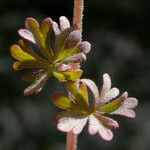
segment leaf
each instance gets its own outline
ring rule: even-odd
[[[119,95],[119,89],[117,88],[113,88],[111,89],[106,93],[103,95],[104,96],[100,98],[100,102],[102,102],[106,103],[115,98]]]
[[[71,92],[74,96],[78,94],[80,91],[79,92],[79,87],[77,86],[79,86],[77,82],[73,81],[67,81],[65,84],[65,86],[68,92]]]
[[[123,104],[124,107],[130,109],[134,109],[138,104],[138,100],[136,98],[130,97],[126,99]]]
[[[110,113],[113,115],[120,115],[125,116],[131,118],[135,118],[136,115],[134,111],[123,107],[121,107],[116,110]]]
[[[49,69],[42,69],[34,72],[26,73],[23,75],[22,76],[22,80],[31,82],[32,81],[38,80],[40,77],[42,75],[46,73],[50,75],[51,74],[51,70]]]
[[[55,48],[56,56],[59,61],[65,59],[67,55],[68,56],[70,54],[68,50],[68,53],[65,49],[68,35],[73,31],[77,30],[77,27],[74,25],[69,28],[59,33],[59,31],[54,31],[58,33],[56,34],[55,35]],[[58,30],[56,26],[57,23],[55,23],[55,27],[56,29],[54,30]]]
[[[13,67],[14,70],[20,70],[30,68],[48,68],[49,66],[49,64],[44,62],[32,60],[29,60],[25,61],[18,61],[14,62]]]
[[[68,19],[64,16],[61,16],[59,20],[60,22],[60,27],[61,31],[63,31],[67,29],[68,28],[70,28],[70,23]]]
[[[79,46],[80,53],[81,52],[83,52],[85,54],[89,53],[91,49],[91,44],[89,42],[85,41],[81,42],[81,44]]]
[[[26,40],[31,42],[35,44],[36,44],[36,42],[32,33],[29,31],[25,29],[19,29],[18,32],[19,35]]]
[[[83,53],[79,53],[77,54],[76,54],[67,58],[66,60],[65,58],[65,62],[69,62],[80,63],[86,60],[86,55]]]
[[[16,59],[21,61],[32,60],[36,60],[36,58],[32,56],[27,53],[26,53],[23,51],[22,50],[18,45],[13,45],[12,47],[11,45],[10,51],[12,56]]]
[[[80,81],[84,83],[85,85],[86,83],[86,86],[90,89],[93,94],[94,98],[94,105],[96,105],[99,101],[99,94],[98,89],[96,85],[92,80],[88,79],[81,79]]]
[[[49,38],[52,28],[52,22],[50,18],[46,18],[42,23],[41,28],[38,23],[35,19],[31,18],[27,18],[26,21],[26,27],[33,35],[35,40],[38,45],[39,48],[41,52],[45,57],[46,58],[49,60],[52,60],[52,51],[49,44]]]
[[[116,121],[112,119],[102,115],[98,113],[93,114],[96,116],[105,127],[111,129],[115,129],[119,127],[119,125]]]
[[[58,114],[53,118],[53,122],[58,123],[59,121],[59,119],[66,117],[67,118],[71,118],[69,117],[73,118],[71,117],[78,118],[83,117],[81,118],[86,117],[88,116],[84,114],[80,111],[75,109],[74,110],[68,111],[63,111]]]
[[[115,100],[114,100],[104,105],[99,107],[98,110],[102,112],[106,112],[109,113],[114,111],[119,108],[122,104],[124,100],[122,99],[117,99]]]
[[[55,105],[65,110],[71,110],[75,108],[75,103],[73,103],[73,101],[67,96],[60,92],[55,92],[52,98],[53,101]]]
[[[66,117],[59,119],[57,126],[58,129],[63,132],[68,132],[72,131],[74,134],[78,134],[81,133],[81,132],[86,124],[88,119],[88,117],[81,117],[83,116],[77,117],[73,117],[69,116],[71,117]]]
[[[78,84],[76,82],[68,81],[65,83],[65,86],[68,92],[71,92],[75,98],[74,99],[75,102],[80,109],[84,111],[88,111],[89,110],[88,103],[87,93],[85,85],[81,84],[80,84],[78,88]]]
[[[100,94],[100,99],[103,100],[103,98],[108,91],[110,90],[111,86],[111,81],[110,77],[107,73],[103,75],[103,83],[102,88]]]
[[[46,62],[48,61],[45,59],[44,59],[38,55],[32,50],[27,41],[26,41],[22,39],[20,39],[18,43],[19,46],[22,50],[23,51],[28,54],[37,59],[38,60]]]
[[[78,44],[81,42],[81,32],[79,30],[75,30],[75,31],[70,32],[67,36],[64,44],[62,49],[59,51],[58,52],[57,56],[58,60],[62,60],[70,56],[74,55],[79,52]]]
[[[53,73],[54,76],[58,79],[62,81],[69,80],[73,81],[81,77],[82,73],[82,70],[72,71],[67,71],[61,72],[54,70]]]
[[[88,94],[86,85],[83,83],[81,84],[80,84],[79,88],[80,92],[84,99],[87,103],[88,104],[89,103],[88,100]]]
[[[113,134],[111,130],[103,126],[103,125],[100,120],[93,115],[90,115],[89,120],[89,126],[88,130],[91,135],[95,135],[96,133],[100,133],[99,134],[104,140],[108,141],[112,140],[113,136]]]
[[[46,73],[42,75],[41,75],[38,80],[37,80],[24,90],[24,94],[25,96],[29,96],[34,93],[36,93],[36,94],[40,92],[43,88],[43,87],[48,79],[49,75],[50,74],[46,74]]]

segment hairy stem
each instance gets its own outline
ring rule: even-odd
[[[84,0],[74,0],[74,7],[73,20],[73,24],[76,24],[82,33],[82,24],[83,16],[84,4]]]
[[[67,133],[66,146],[66,150],[76,150],[77,148],[77,134],[76,136],[73,132],[69,132]]]

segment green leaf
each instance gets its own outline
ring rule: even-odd
[[[70,92],[74,95],[76,95],[80,92],[78,86],[77,82],[71,81],[67,81],[65,84],[65,86],[68,92]]]
[[[54,76],[58,79],[63,81],[68,80],[74,81],[75,80],[81,77],[82,73],[82,70],[72,71],[67,71],[61,72],[54,70],[53,73]]]
[[[84,99],[84,101],[85,99],[88,105],[88,95],[87,88],[85,84],[81,83],[79,87],[80,92]]]
[[[12,47],[11,45],[10,51],[12,56],[16,59],[21,61],[32,60],[36,60],[36,58],[27,53],[23,51],[22,50],[18,45],[13,45]]]
[[[35,19],[31,18],[27,18],[26,21],[26,25],[29,30],[33,35],[35,40],[38,45],[39,48],[42,53],[47,59],[51,61],[54,58],[52,58],[53,56],[49,41],[49,37],[52,30],[52,22],[50,18],[47,18],[43,21],[41,26],[40,27],[38,23]]]
[[[78,84],[75,82],[67,81],[65,84],[65,86],[68,91],[69,92],[70,92],[75,96],[74,100],[79,107],[83,109],[88,110],[88,105],[87,92],[85,88],[87,87],[83,87],[86,85],[81,84],[78,88]]]
[[[99,111],[109,113],[114,111],[120,107],[124,101],[124,99],[120,98],[117,99],[112,101],[104,105],[99,107],[98,109]]]
[[[28,42],[22,39],[20,39],[18,43],[18,44],[21,49],[21,50],[30,55],[38,60],[42,61],[47,62],[47,60],[42,58],[43,57],[41,57],[34,52],[29,45]]]
[[[53,96],[52,98],[55,105],[65,110],[72,110],[75,106],[75,105],[71,99],[67,96],[60,92],[56,92]]]

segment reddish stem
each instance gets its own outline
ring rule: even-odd
[[[67,133],[66,146],[66,150],[76,150],[77,148],[77,134],[76,136],[73,132],[69,132]]]
[[[76,24],[82,33],[82,24],[83,16],[84,4],[84,0],[74,0],[74,11],[73,16],[74,14],[73,19],[73,24]]]

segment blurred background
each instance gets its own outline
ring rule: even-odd
[[[90,41],[92,45],[92,50],[90,54],[88,54],[88,61],[83,64],[82,67],[84,71],[83,77],[93,79],[100,88],[102,81],[101,83],[102,74],[106,72],[111,75],[114,86],[118,87],[122,92],[126,90],[129,92],[129,96],[135,96],[139,101],[139,105],[136,110],[137,115],[136,119],[131,119],[123,117],[117,116],[114,118],[120,123],[120,128],[114,131],[114,138],[111,142],[107,142],[101,139],[98,135],[94,136],[90,136],[87,132],[87,127],[78,138],[78,150],[150,150],[150,91],[150,20],[150,1],[148,0],[91,0],[86,0],[85,7],[84,26],[83,39]],[[50,97],[54,91],[62,88],[56,79],[52,78],[49,81],[42,92],[38,95],[33,95],[29,97],[23,96],[23,90],[29,84],[20,79],[22,72],[16,72],[12,69],[13,59],[10,55],[9,48],[10,46],[18,41],[19,37],[16,31],[20,28],[24,28],[24,22],[26,17],[33,17],[40,21],[49,16],[54,20],[58,21],[59,16],[65,15],[70,19],[72,19],[73,0],[40,0],[36,1],[26,0],[0,0],[0,150],[65,150],[65,134],[58,131],[51,121],[52,117],[57,114],[59,110],[51,103]]]

